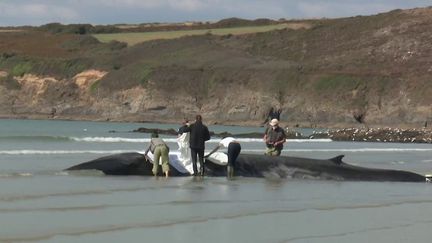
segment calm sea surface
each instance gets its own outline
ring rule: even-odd
[[[79,163],[110,154],[133,151],[143,151],[148,145],[150,135],[129,132],[140,127],[168,129],[177,128],[177,124],[152,124],[25,120],[0,120],[0,242],[211,242],[428,242],[432,235],[432,184],[420,183],[356,182],[244,178],[228,181],[224,178],[205,178],[201,180],[190,178],[155,179],[151,177],[129,176],[108,176],[95,172],[66,173],[63,169]],[[423,174],[432,173],[432,145],[420,144],[336,142],[327,140],[289,140],[284,150],[284,155],[318,158],[330,158],[345,153],[345,162],[362,166],[408,170]],[[264,147],[260,139],[240,139],[244,153],[264,153]],[[209,126],[210,130],[217,132],[227,131],[233,133],[263,132],[263,128],[223,126]],[[176,149],[175,137],[165,136],[172,151]],[[213,139],[206,144],[208,152],[216,145],[219,139]],[[312,130],[302,130],[308,134]]]

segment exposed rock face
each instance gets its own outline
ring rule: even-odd
[[[70,119],[179,122],[185,117],[193,119],[196,114],[202,114],[206,123],[261,125],[271,108],[282,110],[281,117],[282,125],[311,127],[398,126],[423,127],[427,122],[432,125],[432,86],[431,82],[432,30],[432,8],[400,10],[372,16],[359,16],[350,18],[307,21],[307,28],[286,29],[257,34],[217,36],[210,35],[190,36],[172,40],[148,41],[128,47],[120,43],[103,44],[89,36],[82,37],[32,33],[30,39],[27,32],[16,36],[2,35],[2,41],[9,45],[0,45],[0,117],[32,117]],[[53,76],[42,75],[47,73],[57,74]],[[18,51],[11,51],[11,46]]]
[[[53,77],[43,76],[39,76],[31,74],[26,74],[21,77],[13,77],[19,85],[19,89],[9,90],[4,89],[0,91],[5,100],[9,100],[10,105],[9,109],[5,109],[0,112],[5,116],[16,115],[16,116],[41,117],[69,116],[69,114],[78,116],[77,119],[82,114],[89,114],[88,109],[84,109],[80,112],[70,111],[79,109],[82,107],[92,107],[94,100],[93,96],[89,94],[89,88],[91,84],[102,78],[105,73],[97,70],[90,70],[76,75],[72,80],[64,79],[59,80]]]
[[[107,73],[108,72],[96,70],[87,70],[76,75],[73,79],[75,83],[78,87],[81,90],[85,92],[89,91],[92,85],[99,80],[104,77]]]
[[[209,122],[230,123],[259,124],[265,117],[271,107],[277,104],[271,97],[263,96],[260,92],[242,88],[241,91],[236,88],[229,90],[224,94],[200,103],[190,94],[183,92],[178,93],[174,90],[164,90],[150,89],[139,86],[114,92],[108,95],[99,90],[97,82],[108,73],[100,70],[88,70],[78,74],[71,79],[59,79],[28,74],[21,77],[14,77],[21,87],[15,90],[8,90],[0,84],[1,101],[2,107],[0,113],[4,117],[12,116],[69,119],[125,120],[142,121],[178,121],[185,117],[192,119],[196,114],[201,113]]]
[[[128,121],[154,121],[177,122],[186,117],[192,120],[195,114],[202,114],[208,123],[261,125],[271,108],[282,108],[281,120],[290,126],[320,126],[324,127],[341,126],[352,126],[356,124],[355,117],[366,116],[372,121],[375,117],[385,120],[382,116],[390,116],[387,124],[392,122],[391,117],[401,117],[404,121],[408,116],[410,121],[415,121],[418,127],[423,126],[427,120],[432,108],[426,105],[417,106],[410,101],[408,92],[400,91],[399,96],[389,97],[380,97],[381,103],[379,108],[370,103],[368,111],[350,110],[346,104],[322,102],[318,105],[312,98],[308,100],[303,96],[297,96],[291,95],[286,97],[286,102],[282,104],[278,98],[267,95],[257,90],[245,87],[232,86],[203,101],[199,101],[191,94],[174,90],[157,89],[138,86],[113,92],[107,94],[99,90],[97,82],[108,73],[100,70],[88,70],[78,74],[70,80],[66,79],[59,80],[52,77],[43,77],[30,74],[15,78],[21,88],[14,90],[9,90],[0,85],[0,113],[4,118],[13,116],[22,117],[105,120]],[[291,117],[296,117],[296,121],[289,123]],[[356,91],[353,96],[358,95]]]

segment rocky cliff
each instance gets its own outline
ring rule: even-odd
[[[432,8],[423,9],[399,10],[373,16],[359,16],[350,18],[306,21],[308,27],[297,29],[287,29],[258,34],[217,36],[210,35],[185,37],[173,40],[152,41],[128,47],[118,43],[101,44],[89,37],[32,33],[35,37],[43,35],[46,41],[37,41],[36,37],[29,41],[21,41],[30,38],[27,33],[0,33],[3,42],[0,46],[0,116],[39,118],[177,122],[184,117],[193,118],[195,114],[200,114],[210,123],[259,125],[265,118],[271,108],[282,108],[282,121],[289,126],[353,126],[357,124],[356,117],[370,126],[422,126],[432,119],[432,41]]]

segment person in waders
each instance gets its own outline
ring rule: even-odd
[[[219,143],[210,153],[205,156],[208,157],[219,149],[222,148],[227,148],[228,161],[227,166],[227,178],[231,180],[234,176],[235,170],[235,162],[237,158],[241,151],[241,146],[239,142],[234,139],[236,138],[230,137],[224,137]]]

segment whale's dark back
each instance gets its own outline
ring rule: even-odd
[[[317,159],[284,156],[272,157],[264,155],[252,154],[241,154],[236,161],[236,174],[244,176],[258,177],[262,177],[269,173],[276,174],[282,177],[310,178],[344,180],[361,181],[389,181],[412,182],[425,182],[425,176],[406,171],[368,168],[350,165],[342,162],[343,155],[330,159],[323,160]]]
[[[418,174],[406,171],[368,168],[350,165],[342,162],[343,155],[330,159],[325,160],[305,158],[282,156],[275,157],[255,154],[240,154],[236,161],[235,175],[247,177],[265,177],[269,175],[284,178],[304,178],[359,181],[389,181],[412,182],[425,182],[426,178]],[[137,153],[123,153],[103,157],[73,166],[66,170],[85,170],[94,169],[102,171],[106,174],[111,175],[136,175],[151,176],[153,164],[147,161],[144,155]],[[205,165],[205,171],[207,176],[226,176],[226,167],[212,162],[211,159],[207,159]],[[170,165],[170,176],[187,176],[190,174],[181,173]]]
[[[153,164],[146,160],[145,156],[142,154],[132,152],[134,153],[125,153],[110,155],[76,165],[66,169],[67,170],[89,170],[93,169],[101,171],[108,175],[135,175],[152,176],[153,174],[152,172]],[[186,174],[180,172],[170,165],[170,176],[185,176]],[[160,175],[162,175],[162,171],[161,168],[159,169]]]

